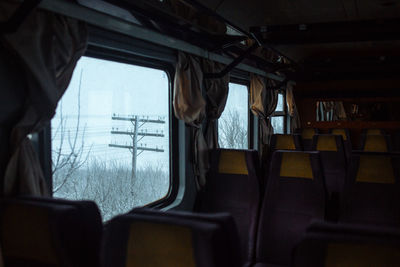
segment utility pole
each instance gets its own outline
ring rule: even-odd
[[[145,137],[164,137],[163,131],[162,133],[155,132],[139,131],[143,125],[148,124],[165,124],[165,120],[160,118],[156,119],[151,119],[135,115],[126,117],[113,114],[112,120],[127,121],[131,122],[132,126],[132,130],[121,131],[113,128],[111,131],[111,134],[118,135],[123,135],[130,136],[133,142],[129,145],[113,144],[109,144],[109,147],[129,149],[132,154],[132,186],[136,176],[137,166],[137,157],[145,151],[158,152],[164,152],[164,149],[156,147],[156,148],[147,147],[147,145],[142,146],[138,146],[138,142]]]

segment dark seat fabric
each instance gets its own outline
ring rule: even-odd
[[[32,199],[28,200],[24,199],[5,199],[0,202],[1,230],[1,240],[2,250],[5,266],[99,266],[100,262],[99,257],[99,249],[101,236],[94,237],[90,236],[84,224],[93,225],[95,228],[97,223],[101,223],[100,215],[96,218],[89,221],[82,222],[83,211],[77,206],[55,201],[50,202]]]
[[[205,187],[198,193],[194,210],[197,212],[204,212],[208,213],[219,212],[227,212],[231,214],[237,226],[239,234],[241,251],[241,256],[243,263],[254,259],[254,249],[256,229],[260,199],[260,185],[258,161],[258,155],[256,151],[244,150],[217,149],[210,152],[211,161],[210,159],[211,166],[207,178]]]
[[[257,236],[256,255],[256,262],[259,264],[280,265],[290,265],[290,256],[293,246],[299,241],[307,226],[314,219],[324,219],[325,215],[326,195],[326,191],[320,159],[318,152],[276,151],[273,156],[267,188],[262,204]]]
[[[233,262],[242,262],[240,251],[240,243],[237,229],[236,224],[232,217],[229,213],[196,213],[192,212],[180,211],[169,210],[165,212],[157,210],[146,208],[136,208],[129,212],[129,214],[149,214],[149,215],[166,217],[175,218],[180,218],[198,221],[202,221],[214,223],[218,224],[221,229],[228,240],[227,246],[229,247],[229,250],[235,252],[230,256]]]
[[[271,151],[280,150],[295,150],[302,151],[303,149],[301,138],[301,135],[295,134],[275,134],[271,136],[270,146],[271,150]]]
[[[338,192],[343,191],[344,184],[346,176],[347,168],[347,163],[343,141],[342,136],[340,135],[314,135],[313,140],[312,150],[319,151],[323,169],[326,185],[329,193]]]
[[[234,262],[232,254],[236,252],[230,250],[230,246],[227,245],[229,240],[219,224],[210,221],[198,220],[176,216],[164,216],[154,214],[134,213],[126,215],[119,216],[111,220],[106,227],[103,252],[104,260],[104,266],[110,266],[117,267],[124,266],[128,267],[133,266],[163,266],[168,267],[183,266],[192,267],[240,266],[240,262]]]
[[[390,136],[381,134],[379,135],[362,135],[361,140],[361,149],[362,151],[371,152],[391,152],[392,150],[392,145]]]
[[[350,133],[348,129],[340,128],[336,128],[338,129],[332,129],[330,130],[330,134],[343,136],[342,137],[344,146],[344,150],[346,155],[346,159],[348,163],[349,162],[351,157],[351,153],[353,149],[352,146],[351,138]]]
[[[318,129],[310,128],[305,128],[301,130],[301,134],[303,147],[305,151],[309,151],[312,150],[312,145],[313,137],[314,135],[319,133]]]
[[[400,232],[396,229],[374,228],[357,225],[347,225],[319,223],[309,227],[306,234],[302,240],[293,251],[292,266],[301,267],[341,266],[398,266],[400,261]]]
[[[399,226],[400,222],[400,194],[398,166],[399,160],[398,156],[382,153],[373,153],[361,152],[352,156],[352,161],[349,169],[348,178],[346,181],[342,201],[340,221],[344,222]]]
[[[95,202],[91,201],[87,201],[81,200],[81,201],[61,199],[51,198],[47,197],[43,197],[21,196],[20,200],[34,201],[34,202],[38,201],[55,205],[66,205],[71,206],[77,209],[79,216],[78,221],[79,227],[82,231],[81,239],[76,246],[85,251],[84,255],[85,259],[81,259],[86,262],[85,265],[88,266],[99,266],[100,258],[100,250],[103,230],[103,226],[100,212]]]

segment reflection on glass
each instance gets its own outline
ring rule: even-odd
[[[141,206],[163,198],[169,190],[169,106],[168,102],[169,90],[169,82],[165,72],[153,69],[87,57],[83,57],[78,63],[69,86],[58,107],[52,122],[53,195],[57,197],[76,200],[85,199],[93,200],[98,204],[104,220],[108,220],[116,215],[126,212],[137,206]]]
[[[284,116],[277,116],[275,117],[271,117],[271,123],[274,130],[274,134],[284,134]]]
[[[247,86],[238,84],[230,83],[229,86],[229,93],[225,109],[218,121],[218,130],[219,144],[221,148],[247,149],[248,147],[248,90]]]

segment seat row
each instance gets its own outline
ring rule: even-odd
[[[243,263],[251,266],[255,263],[261,264],[290,265],[291,254],[295,244],[301,239],[311,221],[316,220],[334,220],[341,223],[380,225],[386,227],[398,227],[400,223],[400,191],[398,186],[397,155],[383,153],[361,152],[352,155],[345,176],[340,185],[327,181],[321,153],[317,151],[275,151],[272,157],[269,172],[263,174],[257,162],[257,153],[253,151],[218,149],[211,152],[211,166],[204,189],[198,195],[195,210],[199,212],[229,212],[233,217],[238,227]],[[334,178],[340,174],[331,173],[329,177]],[[342,137],[330,136],[335,141]],[[340,192],[336,199],[334,192]]]
[[[171,211],[165,212],[147,209],[136,209],[129,214],[116,217],[102,228],[99,212],[95,204],[87,201],[68,201],[43,198],[20,198],[18,199],[3,199],[0,204],[1,212],[0,222],[1,232],[0,239],[4,266],[18,267],[23,266],[78,266],[177,267],[192,267],[241,266],[236,227],[230,214],[203,214]],[[312,266],[397,266],[400,261],[400,232],[395,229],[388,229],[366,226],[314,222],[308,225],[299,241],[294,244],[289,262],[293,266],[305,267]],[[276,243],[278,248],[272,246],[265,248],[271,254],[278,250],[286,236],[282,236]],[[271,266],[281,266],[283,265],[259,262],[245,265],[258,267]]]
[[[185,212],[164,212],[147,209],[137,209],[128,214],[116,217],[103,227],[98,209],[95,203],[87,201],[71,201],[46,198],[30,198],[4,199],[0,201],[0,231],[1,253],[4,266],[10,267],[89,266],[97,267],[102,266],[118,267],[127,266],[141,267],[145,266],[154,267],[195,267],[240,266],[241,262],[238,245],[239,244],[236,227],[232,218],[229,214],[197,214]]]
[[[340,135],[343,139],[343,143],[347,152],[351,152],[351,150],[359,150],[373,152],[383,152],[400,151],[400,130],[393,136],[389,135],[386,131],[379,129],[363,129],[361,133],[359,143],[355,144],[352,142],[350,133],[349,129],[341,128],[332,128],[334,129],[329,129],[328,134],[336,135]],[[296,138],[295,139],[295,148],[292,149],[301,150],[313,150],[314,136],[322,134],[318,129],[312,128],[305,128],[303,129],[299,129],[295,131]]]

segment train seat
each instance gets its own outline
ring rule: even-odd
[[[337,192],[341,192],[343,189],[347,168],[347,164],[343,141],[342,136],[338,135],[314,135],[313,140],[312,150],[319,151],[325,177],[326,186],[329,193]]]
[[[370,152],[391,152],[392,148],[391,139],[389,135],[384,135],[380,134],[382,135],[362,135],[362,139],[361,137],[362,143],[361,148],[363,151]]]
[[[273,156],[267,188],[262,204],[258,228],[256,250],[256,258],[257,266],[286,265],[290,264],[290,255],[293,247],[300,238],[309,223],[314,219],[324,219],[325,215],[326,195],[326,191],[320,159],[319,152],[276,151]]]
[[[319,129],[311,128],[305,128],[301,130],[301,134],[303,147],[305,151],[308,151],[312,149],[312,143],[313,137],[314,135],[319,133],[318,130]]]
[[[303,149],[301,139],[301,135],[295,134],[275,134],[271,136],[271,140],[270,145],[272,151],[279,150],[295,150],[302,151]]]
[[[221,225],[212,221],[198,220],[181,216],[167,215],[160,211],[152,213],[134,212],[127,215],[118,216],[110,221],[106,226],[104,242],[103,261],[105,267],[111,266],[115,267],[126,266],[158,266],[173,267],[177,266],[194,267],[240,266],[240,262],[234,262],[232,255],[238,252],[231,250],[228,244],[229,238]]]
[[[101,218],[97,206],[93,203],[86,202],[86,209],[81,208],[80,204],[75,205],[70,201],[60,201],[54,200],[50,202],[34,199],[5,199],[0,202],[1,230],[1,241],[3,258],[6,266],[99,266],[100,260],[101,231]],[[85,214],[89,209],[95,210],[88,213],[92,215]],[[99,224],[100,229],[96,229]]]
[[[296,247],[293,253],[292,266],[301,267],[340,266],[398,266],[400,259],[400,232],[396,229],[366,227],[361,225],[345,225],[337,224],[318,223],[310,225],[306,234],[302,240]]]
[[[225,233],[228,239],[226,246],[230,246],[229,250],[237,252],[231,255],[231,260],[236,263],[241,262],[240,246],[238,233],[237,228],[235,222],[232,217],[229,213],[198,213],[182,211],[169,210],[165,212],[158,210],[147,208],[136,208],[129,212],[129,214],[149,214],[155,216],[159,216],[176,218],[180,218],[198,221],[204,221],[218,224]]]
[[[231,214],[234,219],[238,229],[243,262],[251,261],[254,256],[254,250],[256,227],[258,217],[261,189],[260,185],[261,181],[259,175],[260,173],[258,161],[258,155],[256,151],[246,150],[217,149],[210,152],[210,169],[207,178],[205,187],[198,193],[194,210],[197,212],[205,212],[209,213],[216,212],[227,212]]]
[[[400,225],[400,191],[398,177],[398,157],[389,154],[381,153],[375,153],[361,152],[352,156],[352,161],[349,170],[348,178],[346,179],[343,197],[340,217],[340,221],[352,223],[362,223],[382,225]]]

